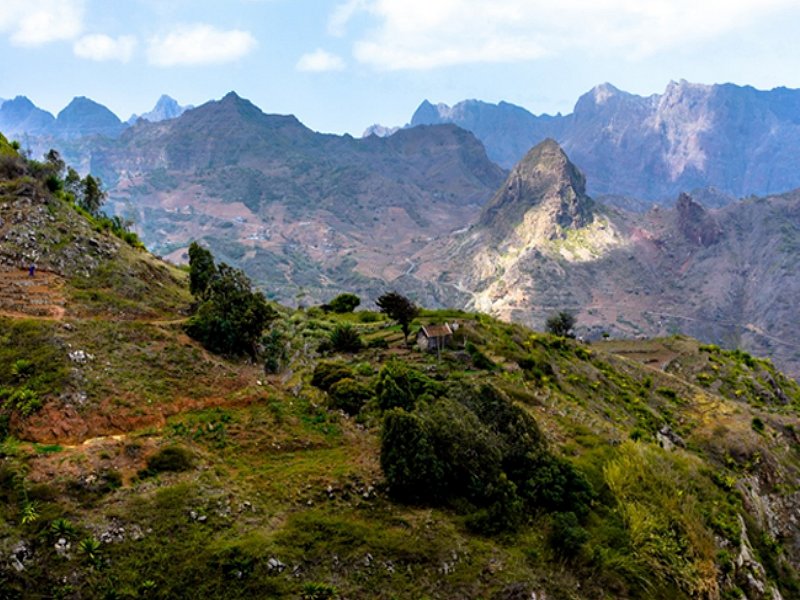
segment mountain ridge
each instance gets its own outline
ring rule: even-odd
[[[627,93],[607,83],[596,86],[578,99],[571,115],[535,116],[523,108],[505,103],[491,104],[473,100],[462,101],[452,107],[424,101],[413,115],[410,125],[452,122],[474,132],[485,145],[490,158],[510,169],[535,144],[548,137],[558,140],[589,178],[591,195],[621,194],[659,202],[672,201],[681,191],[712,187],[734,197],[779,193],[800,187],[800,177],[796,177],[795,149],[800,147],[800,91],[781,87],[767,91],[731,84],[695,84],[683,80],[669,83],[663,93],[643,96]]]

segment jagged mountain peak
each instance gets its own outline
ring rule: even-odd
[[[128,123],[132,123],[140,118],[152,122],[157,122],[177,118],[187,110],[194,107],[190,105],[182,106],[173,98],[166,94],[162,94],[151,111],[144,113],[140,116],[134,115],[129,119]]]
[[[586,180],[584,175],[569,159],[561,147],[555,140],[548,138],[536,145],[513,169],[503,185],[486,207],[481,217],[481,224],[491,230],[494,237],[505,238],[532,213],[536,213],[535,237],[553,239],[563,236],[564,230],[583,227],[592,221],[592,201],[586,194]]]

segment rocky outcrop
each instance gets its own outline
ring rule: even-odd
[[[700,246],[707,247],[717,243],[722,235],[722,231],[719,225],[712,215],[710,215],[702,205],[696,202],[687,193],[682,193],[679,197],[676,206],[677,227],[689,242]]]

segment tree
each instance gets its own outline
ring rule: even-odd
[[[93,215],[97,215],[108,194],[102,188],[102,183],[100,179],[96,178],[91,175],[87,175],[81,182],[80,190],[79,205],[88,212]]]
[[[208,285],[206,296],[187,325],[187,333],[199,341],[208,349],[222,354],[237,355],[247,354],[255,358],[257,345],[267,324],[276,318],[277,314],[267,303],[263,293],[252,290],[250,280],[242,271],[221,263]]]
[[[68,167],[64,182],[64,190],[72,194],[74,200],[77,200],[81,194],[81,179],[79,174],[73,167]]]
[[[576,322],[576,318],[572,313],[565,311],[561,311],[550,316],[546,322],[546,330],[550,333],[557,336],[573,338],[575,337],[574,329]]]
[[[395,291],[383,294],[376,302],[382,312],[400,324],[406,345],[408,345],[408,336],[410,332],[410,324],[419,313],[419,309],[411,300]]]
[[[350,293],[344,293],[337,296],[328,303],[328,306],[330,310],[336,313],[349,313],[354,311],[356,307],[360,305],[360,299],[357,295]]]
[[[205,299],[208,291],[210,281],[217,272],[213,257],[210,251],[202,247],[196,242],[192,242],[188,249],[190,272],[190,291],[196,298]]]

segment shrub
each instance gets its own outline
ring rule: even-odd
[[[347,378],[353,379],[354,374],[348,366],[339,362],[323,362],[318,362],[312,375],[311,385],[327,392],[337,381]]]
[[[350,313],[354,311],[356,307],[360,305],[360,299],[357,295],[350,293],[344,293],[337,296],[333,299],[327,305],[331,311],[341,314],[346,313]]]
[[[501,474],[497,482],[487,489],[487,507],[479,510],[468,517],[466,524],[471,530],[484,535],[492,535],[506,531],[513,531],[522,523],[524,515],[524,505],[517,492],[516,485],[508,479],[505,474]]]
[[[25,359],[18,359],[13,364],[11,370],[11,374],[17,381],[25,379],[29,377],[34,373],[35,367],[32,361]]]
[[[588,539],[588,532],[580,525],[579,520],[576,514],[572,512],[566,512],[562,513],[556,513],[553,517],[549,537],[550,544],[558,555],[563,558],[574,558],[580,551],[582,546]]]
[[[584,476],[565,460],[542,452],[539,456],[530,458],[528,471],[529,475],[521,488],[521,494],[531,507],[548,511],[573,512],[580,516],[584,516],[588,513],[595,494],[590,484]]]
[[[139,473],[140,477],[145,476],[151,476],[161,472],[181,472],[186,471],[192,468],[194,463],[192,454],[187,449],[177,446],[170,446],[159,451],[147,460],[147,468]]]
[[[304,584],[302,594],[301,596],[302,600],[334,600],[340,597],[337,587],[325,584],[313,582],[308,583]]]
[[[494,370],[496,366],[494,362],[489,359],[477,346],[470,341],[467,341],[465,348],[466,351],[469,355],[475,368],[483,370]]]
[[[423,420],[417,415],[396,407],[385,414],[382,428],[380,462],[391,494],[399,500],[408,501],[431,500],[437,498],[444,471],[444,467],[437,456]]]
[[[379,373],[376,391],[380,408],[386,410],[397,407],[412,410],[417,399],[425,394],[436,395],[440,392],[438,384],[418,371],[408,366],[405,362],[398,360],[391,360],[384,365]]]
[[[331,347],[335,352],[356,353],[363,348],[363,343],[355,328],[349,324],[338,324],[330,334],[330,341]]]
[[[350,415],[354,415],[358,414],[363,406],[372,396],[372,390],[366,385],[360,382],[350,378],[344,378],[333,384],[328,391],[330,399],[330,406],[335,409],[340,409]]]
[[[753,430],[759,433],[763,433],[765,429],[765,425],[762,419],[758,417],[754,417],[751,422],[751,426]]]
[[[546,322],[546,331],[557,336],[575,338],[574,329],[577,320],[574,315],[566,311],[561,311],[550,316]]]
[[[286,359],[286,341],[281,332],[273,328],[270,332],[262,337],[261,342],[261,354],[263,361],[265,373],[274,374],[280,372]]]

